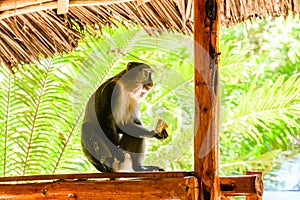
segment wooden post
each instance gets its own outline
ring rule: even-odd
[[[217,47],[218,11],[219,0],[195,0],[194,3],[194,61],[195,73],[194,77],[195,85],[195,116],[194,159],[194,170],[196,176],[200,182],[200,200],[215,200],[220,199],[220,187],[218,169],[219,149],[218,145],[219,117],[219,87],[217,59],[218,55]]]
[[[251,197],[249,200],[252,200],[252,197],[256,200],[261,200],[261,198],[263,194],[263,183],[260,175],[256,174],[251,175],[235,176],[220,177],[220,184],[221,196],[225,197],[236,196],[244,196]]]
[[[261,197],[263,192],[263,185],[261,185],[260,188],[260,193],[261,195],[251,196],[246,197],[246,200],[262,200],[262,197]],[[246,171],[246,175],[258,175],[262,181],[262,172]]]

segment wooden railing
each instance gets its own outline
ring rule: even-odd
[[[83,174],[70,174],[48,175],[5,177],[0,178],[0,199],[28,200],[39,199],[83,199],[87,200],[92,199],[114,199],[118,200],[131,199],[191,199],[189,200],[199,199],[200,196],[199,189],[200,188],[198,179],[194,176],[194,172],[158,172],[152,173],[142,172],[140,173],[105,173]],[[223,197],[228,199],[233,196],[248,196],[261,198],[263,192],[262,181],[260,175],[247,175],[243,176],[220,177],[220,186],[218,187]]]

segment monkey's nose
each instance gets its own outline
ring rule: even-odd
[[[153,82],[150,82],[144,85],[145,89],[150,90],[153,86]]]

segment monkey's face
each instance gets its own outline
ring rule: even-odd
[[[130,69],[122,76],[121,81],[122,84],[125,88],[131,94],[133,98],[137,99],[137,100],[146,96],[149,92],[152,89],[153,85],[152,77],[153,71],[148,65],[144,64],[140,65],[138,65]]]
[[[141,85],[140,94],[140,98],[142,98],[147,95],[152,88],[153,86],[152,75],[153,71],[151,69],[149,70],[145,69],[144,71],[143,69],[144,77],[144,78]]]

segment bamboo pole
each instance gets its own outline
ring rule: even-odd
[[[219,150],[218,143],[219,119],[219,91],[218,87],[219,82],[218,78],[217,53],[217,45],[216,40],[218,25],[218,0],[195,0],[194,3],[194,61],[195,73],[194,77],[195,85],[195,127],[194,150],[194,170],[196,176],[200,182],[200,200],[216,200],[220,198],[220,193],[218,171]]]

